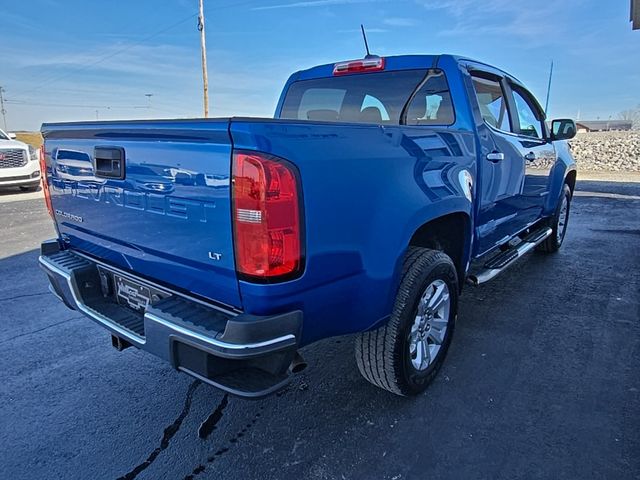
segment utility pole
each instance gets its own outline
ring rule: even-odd
[[[204,13],[203,0],[199,0],[198,30],[200,31],[201,49],[203,84],[204,117],[207,118],[209,111],[208,84],[207,61],[205,31],[205,22]]]
[[[152,108],[151,99],[154,94],[150,93],[145,94],[145,96],[146,98],[147,96],[147,107],[150,111]]]
[[[0,88],[0,113],[1,113],[3,117],[4,128],[5,132],[7,130],[6,115],[6,111],[4,107],[4,99],[3,95],[5,91],[3,87],[1,85]]]

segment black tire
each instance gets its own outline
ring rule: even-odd
[[[39,184],[35,184],[37,185],[33,185],[21,186],[19,187],[21,191],[26,192],[35,192],[39,190]]]
[[[552,229],[552,234],[543,242],[537,247],[538,251],[546,253],[553,253],[558,251],[562,245],[565,237],[569,219],[572,196],[571,190],[567,184],[565,184],[553,217],[550,220],[549,225]],[[566,215],[562,215],[563,200],[566,200]],[[564,221],[564,226],[561,225],[561,220]],[[558,233],[561,228],[560,235]]]
[[[423,392],[436,375],[446,355],[454,331],[457,309],[459,287],[456,269],[451,259],[443,252],[410,246],[405,256],[401,281],[390,318],[385,325],[375,330],[359,334],[356,339],[355,352],[357,365],[362,375],[371,383],[381,388],[402,396],[416,395]],[[414,324],[422,295],[431,284],[442,280],[448,288],[449,300],[449,309],[448,322],[441,345],[433,361],[423,370],[416,369],[411,360],[409,335]]]

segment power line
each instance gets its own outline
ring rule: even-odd
[[[199,16],[199,13],[194,13],[182,19],[177,22],[151,34],[134,43],[128,45],[114,52],[107,54],[100,58],[92,62],[81,64],[79,69],[72,72],[66,73],[59,76],[50,78],[30,89],[18,93],[25,95],[40,89],[43,87],[74,75],[79,71],[83,71],[92,66],[96,65],[127,51],[137,46],[141,46],[145,42],[154,38],[190,20]],[[215,7],[217,11],[230,8],[245,6],[253,4],[258,4],[261,2],[254,0],[230,3]]]
[[[85,108],[89,108],[93,109],[98,108],[120,108],[124,109],[133,108],[133,109],[140,108],[149,108],[148,106],[140,105],[141,106],[133,105],[101,105],[79,104],[54,103],[34,102],[14,100],[6,100],[5,102],[8,104],[12,104],[18,106],[37,106],[52,107]]]
[[[158,111],[172,113],[182,114],[181,110],[174,108],[176,106],[168,106],[161,103],[159,107],[154,101],[154,106],[148,105],[117,105],[95,104],[81,104],[59,103],[37,102],[14,100],[7,100],[4,102],[18,107],[23,106],[54,107],[63,108],[77,108],[119,110],[133,109],[138,110]]]
[[[118,29],[108,33],[112,35],[125,37],[127,31],[131,31],[134,27],[138,27],[140,23],[139,18],[131,18],[132,21],[125,23],[126,27]],[[46,82],[58,76],[59,72],[51,72],[45,68],[41,68],[41,74],[35,77],[33,82]],[[56,63],[61,64],[71,63],[78,58],[75,53],[68,53],[60,58]],[[109,52],[102,49],[104,55],[108,54]],[[91,52],[92,56],[95,52]]]
[[[77,73],[105,61],[129,50],[170,30],[198,16],[198,14],[196,13],[190,15],[171,25],[143,38],[139,41],[128,45],[120,49],[103,56],[97,60],[80,65],[80,68],[53,78],[38,85],[28,90],[22,92],[23,95],[31,93],[42,88],[43,87],[77,74]]]
[[[208,89],[206,59],[206,48],[204,38],[204,17],[203,6],[200,5],[199,12],[190,15],[180,20],[137,41],[115,51],[100,57],[93,61],[81,64],[74,71],[51,77],[31,88],[23,91],[18,91],[19,95],[27,95],[59,81],[67,78],[125,52],[163,34],[172,29],[194,18],[198,17],[198,28],[201,29],[201,43],[202,51],[205,111],[205,117],[208,116]],[[32,102],[19,100],[6,100],[6,102],[14,105],[52,107],[77,108],[104,108],[108,109],[115,108],[135,108],[133,109],[146,108],[151,109],[150,100],[148,96],[149,103],[146,107],[142,106],[116,106],[49,103]],[[216,11],[220,10],[257,4],[261,3],[260,1],[252,0],[236,2],[216,6]],[[6,130],[6,111],[4,107],[5,100],[2,94],[7,91],[0,87],[0,110],[3,116],[5,128]]]

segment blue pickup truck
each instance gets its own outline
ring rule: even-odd
[[[58,237],[42,244],[39,262],[50,279],[51,291],[69,307],[79,311],[109,330],[115,348],[138,347],[169,361],[173,367],[232,394],[253,399],[275,392],[306,366],[299,349],[324,338],[355,333],[356,364],[368,382],[401,396],[421,393],[440,368],[453,335],[463,284],[478,285],[495,277],[531,249],[555,253],[564,240],[577,170],[566,140],[575,135],[575,122],[564,118],[547,123],[543,109],[520,81],[503,71],[475,60],[445,54],[365,58],[325,65],[294,73],[285,85],[273,119],[249,118],[96,122],[43,124],[42,168],[45,197]]]

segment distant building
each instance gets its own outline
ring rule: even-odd
[[[632,129],[632,121],[628,120],[598,120],[596,121],[576,121],[577,128],[578,132],[610,131],[624,131]]]
[[[631,0],[630,20],[632,23],[632,30],[636,30],[640,29],[640,0]]]

